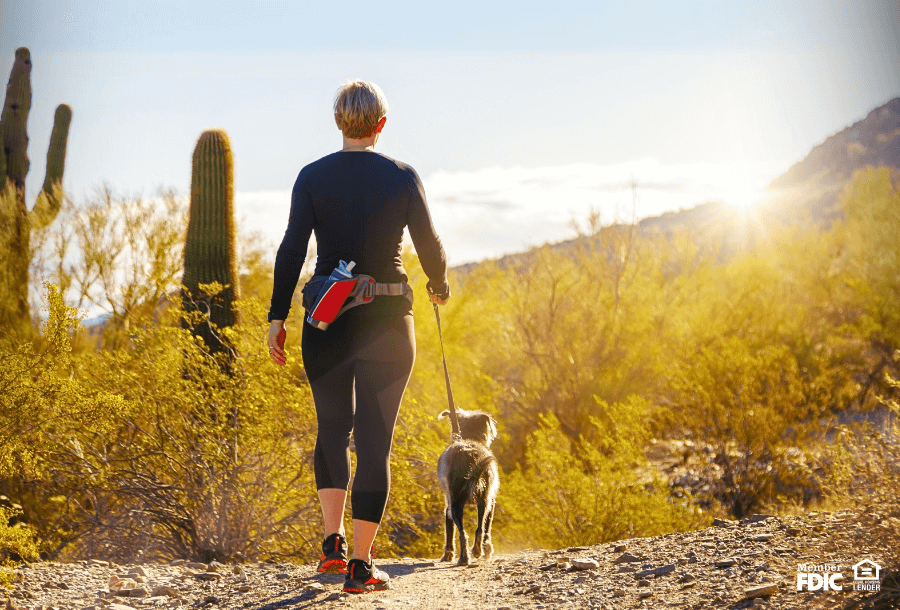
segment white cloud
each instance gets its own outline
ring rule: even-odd
[[[650,158],[613,165],[577,164],[531,168],[491,168],[468,172],[439,171],[423,179],[434,222],[452,265],[496,257],[548,242],[573,238],[572,219],[583,223],[592,209],[598,209],[604,222],[630,218],[632,207],[631,180],[637,183],[637,203],[635,214],[638,219],[692,206],[709,200],[720,200],[738,205],[750,203],[762,198],[764,188],[781,166],[771,166],[699,163],[691,164],[663,165]],[[291,193],[268,191],[236,194],[237,213],[244,230],[258,230],[277,247],[286,228]]]

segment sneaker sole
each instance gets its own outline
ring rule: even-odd
[[[343,591],[347,593],[361,594],[392,589],[392,585],[390,581],[375,583],[362,584],[352,580],[351,583],[345,584]]]
[[[345,574],[347,570],[347,562],[341,559],[327,560],[318,567],[318,573],[337,574]]]

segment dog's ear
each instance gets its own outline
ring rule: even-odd
[[[445,410],[439,414],[437,418],[439,420],[440,420],[446,417],[449,417],[450,413],[449,410]]]
[[[487,431],[489,436],[488,441],[492,441],[493,439],[497,437],[497,433],[496,422],[490,414],[485,413],[480,415]]]

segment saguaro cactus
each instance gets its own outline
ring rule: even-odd
[[[185,249],[185,262],[183,303],[186,311],[208,313],[208,319],[216,329],[204,322],[189,324],[195,334],[202,337],[212,353],[229,349],[217,329],[231,326],[238,320],[234,304],[239,298],[239,280],[237,268],[236,243],[233,203],[233,156],[229,138],[223,129],[203,131],[193,152],[189,221]],[[201,285],[217,282],[226,288],[211,296],[208,290],[201,289]]]
[[[33,209],[29,211],[25,198],[25,180],[30,165],[27,153],[27,120],[31,105],[31,61],[29,49],[22,47],[15,52],[15,60],[7,87],[4,106],[0,118],[0,252],[6,260],[6,267],[0,273],[0,292],[10,296],[0,300],[0,328],[20,328],[29,322],[28,291],[28,270],[31,256],[30,245],[31,230],[43,228],[56,218],[62,202],[62,182],[68,133],[71,117],[71,108],[65,104],[57,106],[48,154],[44,184]]]

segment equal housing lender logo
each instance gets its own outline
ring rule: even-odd
[[[826,563],[814,564],[800,563],[797,570],[797,591],[843,591],[845,586],[842,564],[834,564]],[[853,581],[850,588],[855,591],[880,591],[880,574],[881,566],[870,559],[866,558],[851,567],[853,574]]]

